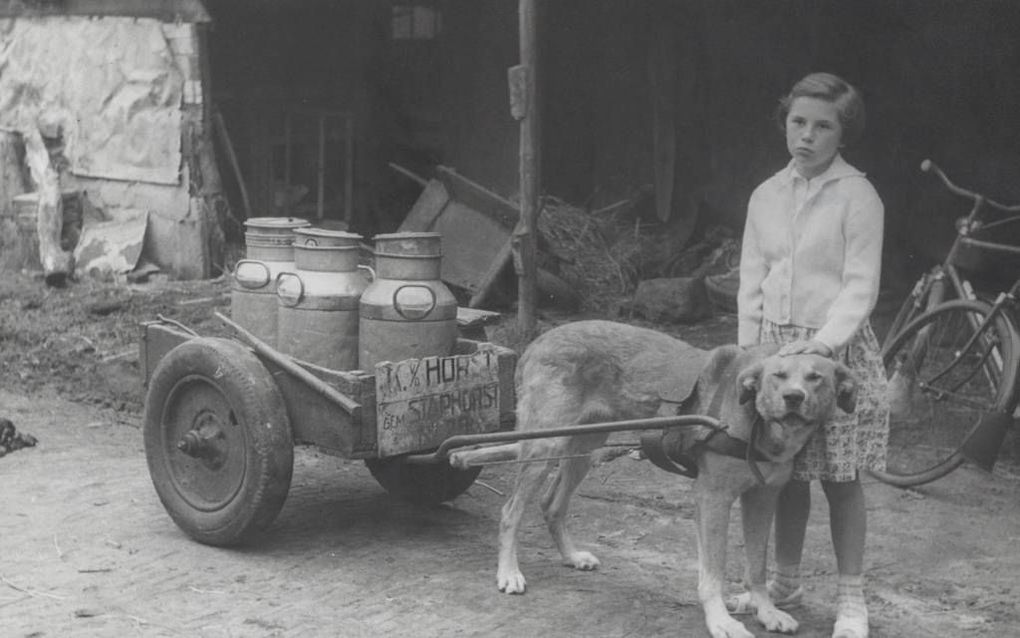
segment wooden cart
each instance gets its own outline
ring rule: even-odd
[[[455,498],[473,483],[481,468],[459,469],[448,464],[447,453],[457,447],[541,437],[632,430],[659,430],[670,425],[719,424],[709,417],[679,416],[576,426],[531,432],[514,431],[514,371],[517,355],[511,350],[486,342],[458,339],[453,355],[379,363],[372,372],[330,370],[282,355],[218,312],[217,316],[236,331],[238,338],[203,337],[178,322],[162,319],[144,324],[140,356],[147,389],[143,430],[148,467],[159,498],[175,523],[196,541],[221,546],[240,544],[270,524],[280,512],[291,484],[295,445],[310,445],[339,457],[364,460],[375,479],[391,494],[414,502],[437,503]]]

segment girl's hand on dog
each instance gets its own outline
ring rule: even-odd
[[[783,345],[777,353],[781,356],[785,356],[797,354],[815,354],[827,357],[832,357],[832,351],[830,347],[820,341],[811,339],[813,340],[808,340],[796,341]]]

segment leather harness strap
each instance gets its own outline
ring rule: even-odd
[[[718,454],[746,460],[752,473],[760,484],[765,484],[765,479],[758,466],[758,462],[770,462],[769,458],[756,449],[755,445],[761,436],[764,420],[760,415],[756,415],[751,427],[749,442],[731,436],[723,429],[713,429],[704,440],[700,441],[691,449],[666,451],[663,446],[663,441],[666,431],[650,431],[641,436],[642,449],[648,459],[661,469],[692,478],[698,478],[698,469],[693,452],[695,448],[702,447]],[[724,398],[723,389],[728,379],[718,384],[707,411],[710,416],[719,416]],[[678,411],[682,412],[689,401],[684,401]],[[731,382],[736,382],[734,377]]]

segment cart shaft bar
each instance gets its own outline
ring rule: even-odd
[[[258,353],[273,362],[317,392],[322,396],[341,408],[356,419],[360,419],[362,406],[357,402],[343,394],[310,372],[300,367],[289,358],[273,348],[242,327],[219,312],[214,312],[215,316],[225,324],[233,329]]]
[[[623,431],[646,430],[686,426],[706,426],[714,429],[725,430],[724,426],[715,418],[704,415],[677,415],[679,416],[658,417],[589,424],[582,424],[558,428],[535,430],[498,432],[456,435],[445,439],[435,452],[423,454],[413,454],[404,458],[406,462],[423,464],[445,462],[451,449],[475,445],[494,443],[514,442],[533,439],[611,433]]]

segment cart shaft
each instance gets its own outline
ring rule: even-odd
[[[706,426],[713,429],[726,430],[717,419],[704,415],[678,415],[671,416],[577,425],[552,429],[513,431],[457,435],[446,438],[435,452],[420,454],[412,454],[404,458],[409,463],[438,463],[446,461],[451,450],[462,447],[485,444],[511,442],[534,439],[609,433],[628,431],[660,429],[670,427],[697,426]]]

